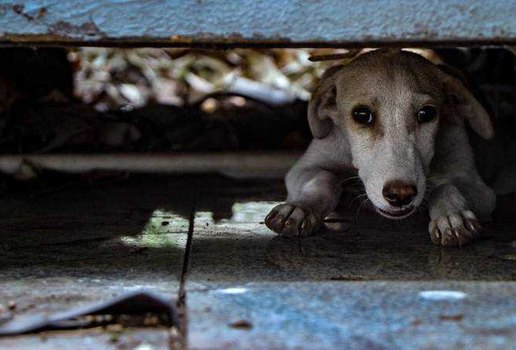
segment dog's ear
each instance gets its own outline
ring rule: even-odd
[[[323,139],[329,135],[333,126],[332,116],[333,117],[337,116],[336,95],[336,89],[335,78],[336,74],[343,66],[335,66],[328,69],[323,75],[318,85],[315,89],[310,100],[308,107],[308,120],[311,131],[314,137],[318,139]]]
[[[462,118],[468,121],[473,130],[483,138],[486,139],[491,139],[494,135],[494,129],[489,115],[481,104],[473,95],[461,80],[446,70],[441,69],[439,74],[441,75],[441,80],[446,97],[445,113],[448,113],[450,118]]]

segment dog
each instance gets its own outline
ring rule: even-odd
[[[327,70],[313,93],[308,106],[308,121],[314,138],[304,154],[288,173],[285,179],[288,195],[286,202],[273,208],[264,221],[268,228],[283,236],[308,236],[322,229],[324,218],[336,208],[341,198],[343,171],[354,168],[363,184],[368,198],[377,213],[387,218],[397,220],[409,217],[424,201],[428,206],[430,221],[428,228],[432,243],[444,246],[463,246],[469,244],[479,235],[481,228],[480,221],[490,217],[496,202],[495,194],[482,180],[475,166],[473,152],[468,140],[466,123],[484,139],[490,139],[495,135],[489,114],[460,80],[416,53],[401,50],[379,49],[359,56],[345,66],[335,66]]]

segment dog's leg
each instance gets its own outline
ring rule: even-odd
[[[287,202],[274,207],[265,220],[266,225],[272,230],[279,234],[291,236],[306,236],[317,232],[323,224],[324,217],[335,209],[339,203],[342,190],[340,179],[337,174],[342,171],[346,164],[350,164],[351,162],[347,145],[340,136],[332,136],[322,140],[314,140],[304,155],[289,172],[286,177],[286,185],[288,192]]]
[[[430,219],[429,230],[432,242],[439,245],[448,246],[460,246],[470,244],[480,231],[479,219],[485,219],[489,217],[494,209],[496,199],[493,191],[482,181],[474,164],[473,154],[464,129],[457,127],[448,126],[440,135],[436,149],[435,161],[430,179],[434,187],[429,196],[429,205]]]
[[[429,203],[430,219],[429,230],[432,242],[437,245],[450,246],[461,246],[469,244],[479,234],[481,227],[477,219],[477,215],[481,217],[478,206],[473,201],[465,199],[467,197],[484,197],[478,199],[484,202],[482,206],[488,203],[494,203],[494,194],[488,189],[479,189],[469,193],[469,196],[463,195],[464,191],[459,190],[459,187],[452,184],[444,184],[433,190],[430,196]],[[482,183],[482,186],[488,187]],[[485,190],[484,194],[480,193]]]
[[[338,177],[328,171],[320,169],[311,169],[295,167],[289,172],[286,178],[286,182],[288,193],[287,202],[277,206],[270,212],[265,221],[266,225],[272,230],[280,234],[288,236],[306,236],[314,233],[321,228],[325,216],[336,208],[342,191]]]

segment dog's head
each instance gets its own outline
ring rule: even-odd
[[[421,204],[427,185],[426,180],[434,154],[434,146],[439,127],[444,121],[462,124],[466,118],[472,128],[485,139],[493,136],[493,130],[490,119],[485,110],[459,80],[445,73],[438,67],[417,54],[398,50],[376,50],[360,56],[347,65],[328,69],[314,93],[309,105],[308,116],[311,130],[315,138],[327,138],[331,133],[335,137],[341,137],[348,142],[352,160],[365,186],[367,196],[380,214],[390,218],[402,218],[410,215],[417,206]]]

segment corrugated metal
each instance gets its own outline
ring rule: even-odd
[[[182,46],[212,44],[224,46],[256,45],[275,46],[323,46],[420,43],[426,44],[447,43],[510,43],[516,41],[516,0],[448,0],[444,1],[378,0],[366,1],[344,0],[218,0],[57,0],[42,0],[8,1],[2,0],[0,4],[0,43],[22,42],[41,43],[56,42],[70,44],[109,45],[115,41],[126,45],[153,45]]]

